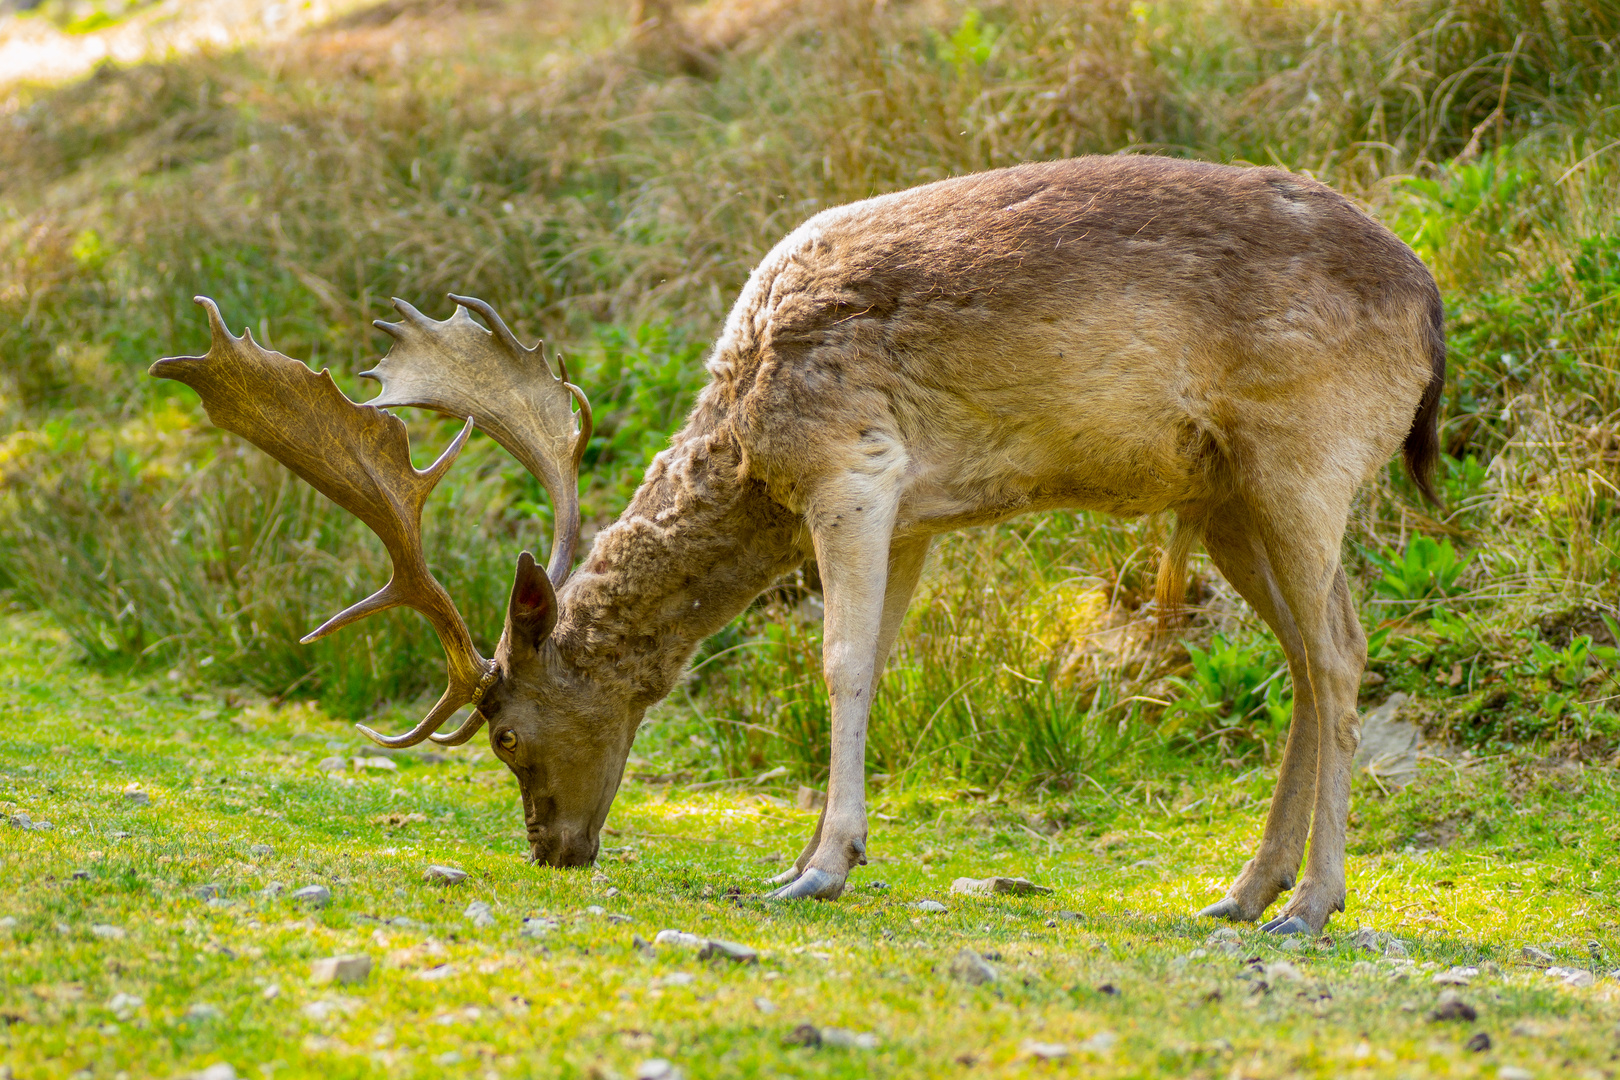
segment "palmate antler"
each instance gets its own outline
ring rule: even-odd
[[[384,380],[384,393],[373,402],[358,406],[339,391],[328,372],[316,373],[295,359],[261,348],[249,334],[231,336],[212,300],[196,297],[208,314],[213,340],[206,356],[162,358],[149,373],[183,382],[197,390],[213,423],[247,438],[369,526],[389,551],[394,571],[386,587],[330,619],[303,640],[308,643],[375,612],[402,605],[413,607],[430,620],[447,654],[448,687],[425,719],[403,735],[388,738],[360,724],[360,730],[383,746],[410,746],[430,737],[445,745],[466,742],[484,721],[478,709],[452,734],[433,734],[461,705],[478,704],[496,676],[496,666],[477,652],[459,611],[426,566],[421,540],[421,513],[427,496],[458,455],[475,424],[488,431],[536,475],[558,506],[550,575],[558,584],[568,573],[578,533],[577,466],[590,430],[590,409],[579,388],[551,376],[542,356],[536,375],[533,350],[524,349],[486,303],[453,296],[460,306],[452,319],[435,323],[401,300],[394,303],[410,324],[378,324],[399,341],[371,374]],[[467,418],[466,426],[427,471],[412,468],[405,426],[379,405],[416,405]],[[483,330],[466,315],[467,306],[481,312],[498,331]],[[582,430],[576,434],[569,401],[581,402]]]

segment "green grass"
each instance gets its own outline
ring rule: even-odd
[[[1492,1076],[1505,1063],[1542,1075],[1603,1075],[1620,1011],[1620,928],[1610,827],[1620,800],[1608,768],[1520,753],[1433,766],[1393,798],[1360,780],[1348,906],[1323,939],[1290,952],[1244,928],[1239,956],[1194,955],[1217,926],[1187,914],[1217,896],[1257,839],[1272,778],[1263,767],[1237,776],[1186,764],[1098,772],[1097,783],[1064,795],[977,797],[947,785],[912,783],[877,795],[868,865],[839,903],[766,904],[756,897],[773,858],[792,853],[814,822],[776,785],[698,789],[628,782],[609,820],[608,853],[596,870],[555,871],[524,864],[514,782],[484,749],[395,755],[396,770],[320,772],[321,758],[371,754],[347,725],[312,707],[234,700],[86,670],[66,657],[63,634],[36,618],[7,616],[0,654],[0,716],[14,735],[0,753],[0,806],[54,822],[51,832],[0,829],[6,929],[0,931],[0,1055],[17,1077],[170,1076],[227,1061],[243,1076],[631,1076],[640,1061],[663,1056],[690,1077],[918,1075],[1279,1076]],[[634,771],[658,774],[679,765],[700,723],[668,707],[641,734]],[[758,948],[758,966],[732,966],[668,945],[644,953],[631,943],[669,927]],[[1482,969],[1461,995],[1479,1011],[1475,1023],[1432,1021],[1434,974],[1458,964]],[[1056,891],[1036,898],[967,899],[947,892],[956,876],[1023,875]],[[784,1040],[801,1022],[876,1034],[877,1049],[797,1048]],[[975,989],[948,978],[949,961],[962,947],[999,954],[1000,981]],[[312,985],[315,958],[366,952],[373,974],[355,986]],[[1350,940],[1358,924],[1392,932],[1409,942],[1411,967],[1376,961]],[[1525,943],[1547,948],[1562,966],[1596,972],[1596,987],[1567,988],[1519,958]],[[311,911],[261,891],[270,883],[329,886],[331,906]],[[1035,1063],[1019,1049],[1029,1040],[1073,1046],[1068,1065]],[[1253,981],[1250,960],[1294,963],[1300,978]],[[460,886],[427,885],[421,872],[435,862],[468,871]],[[496,924],[476,928],[462,913],[474,899],[491,904]],[[550,917],[558,928],[536,939],[518,933],[523,917]],[[1462,1045],[1483,1030],[1495,1048],[1476,1054]],[[943,901],[944,914],[915,910],[919,899]],[[134,786],[152,800],[137,808],[122,793]],[[424,820],[389,826],[386,815],[421,815]],[[141,999],[115,1016],[115,994]],[[223,904],[197,896],[213,884]]]

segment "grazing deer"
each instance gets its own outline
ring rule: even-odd
[[[825,587],[824,673],[833,709],[827,808],[774,896],[836,898],[865,852],[864,750],[870,703],[935,534],[1048,508],[1081,508],[1128,516],[1174,510],[1178,525],[1161,567],[1160,598],[1175,601],[1195,541],[1280,638],[1295,685],[1294,714],[1262,842],[1224,897],[1201,914],[1256,921],[1284,890],[1294,895],[1266,930],[1317,933],[1345,900],[1344,845],[1365,641],[1338,556],[1354,492],[1401,448],[1413,480],[1429,498],[1444,357],[1440,299],[1430,273],[1393,234],[1324,185],[1274,168],[1237,168],[1152,157],[1114,156],[1031,164],[935,183],[821,212],[781,241],[752,272],[707,362],[712,379],[618,521],[599,534],[578,571],[570,573],[578,533],[577,468],[591,427],[587,399],[480,301],[457,296],[454,317],[439,323],[396,300],[403,322],[377,324],[397,340],[373,372],[384,392],[366,405],[350,403],[324,374],[230,334],[205,298],[213,339],[208,356],[160,359],[151,371],[196,387],[215,423],[246,436],[364,521],[384,540],[396,568],[386,588],[328,621],[311,638],[400,603],[424,612],[448,653],[449,688],[420,725],[395,738],[360,729],[385,746],[465,742],[487,721],[494,753],[517,775],[533,860],[560,867],[590,863],[644,711],[671,691],[695,649],[781,576],[814,555]],[[557,512],[548,573],[520,554],[504,630],[492,661],[478,654],[454,605],[426,568],[420,541],[420,509],[475,425],[490,434],[544,483]],[[396,406],[426,407],[468,422],[429,470],[414,471]],[[433,734],[463,704],[475,708],[454,732]]]

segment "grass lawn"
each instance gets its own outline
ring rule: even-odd
[[[84,671],[59,633],[34,617],[9,616],[0,639],[0,714],[13,737],[0,755],[0,797],[14,825],[2,829],[0,1053],[12,1077],[172,1076],[227,1064],[240,1076],[636,1076],[662,1058],[685,1076],[1526,1076],[1613,1075],[1620,990],[1612,831],[1618,802],[1609,770],[1526,756],[1432,765],[1413,786],[1387,798],[1363,776],[1353,820],[1349,907],[1321,940],[1287,949],[1242,927],[1235,948],[1210,939],[1219,926],[1186,914],[1215,898],[1258,838],[1271,776],[1199,773],[1173,787],[1123,776],[1065,795],[1018,796],[913,788],[876,794],[869,865],[838,903],[765,904],[754,894],[814,823],[773,785],[698,789],[626,780],[595,871],[538,869],[524,863],[514,781],[485,748],[375,756],[348,727],[307,706],[270,707]],[[637,944],[668,928],[757,948],[758,964],[701,959],[691,946]],[[1055,891],[1032,897],[971,898],[949,893],[955,877],[1024,876]],[[636,753],[649,774],[686,730],[671,711],[645,729]],[[315,960],[360,952],[371,957],[370,975],[353,984],[313,982]],[[1000,977],[977,987],[949,975],[962,948],[983,953]],[[789,1040],[802,1024],[876,1037],[805,1048]],[[1405,958],[1357,948],[1357,926],[1390,932],[1405,944]],[[1477,1013],[1476,1020],[1430,1018],[1448,988]],[[331,890],[328,906],[305,907],[290,894],[317,883]],[[423,880],[433,863],[467,871],[457,885]],[[475,900],[488,904],[494,921],[479,926],[464,913]],[[1456,966],[1478,969],[1451,988],[1434,980]],[[373,761],[324,772],[327,757]],[[50,829],[14,827],[19,813]],[[1552,958],[1527,961],[1525,944]]]

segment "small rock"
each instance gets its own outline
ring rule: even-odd
[[[1436,1007],[1429,1015],[1430,1021],[1452,1021],[1459,1020],[1471,1023],[1477,1019],[1477,1010],[1454,992],[1448,991],[1439,997]]]
[[[1481,1031],[1475,1033],[1465,1042],[1464,1047],[1468,1052],[1482,1052],[1492,1049],[1493,1043],[1488,1033]]]
[[[347,768],[347,762],[343,757],[337,756],[330,756],[321,760],[317,767],[320,771],[334,772],[338,772]]]
[[[603,898],[612,898],[619,895],[619,890],[615,887],[609,887],[603,894]]]
[[[928,912],[945,912],[948,910],[945,905],[936,901],[929,899],[918,901],[911,905],[918,910]]]
[[[1062,922],[1068,922],[1079,923],[1084,921],[1084,917],[1081,913],[1073,911],[1058,911],[1057,916],[1058,920]]]
[[[1408,948],[1406,943],[1400,939],[1392,937],[1385,942],[1383,954],[1386,958],[1403,958],[1408,956]]]
[[[758,964],[758,952],[747,946],[718,939],[711,939],[706,942],[699,953],[699,960],[715,958],[724,959],[735,963],[750,964]]]
[[[122,992],[114,994],[108,1001],[107,1007],[119,1021],[127,1021],[133,1016],[134,1012],[144,1006],[144,999],[138,996]]]
[[[92,924],[89,929],[92,935],[105,940],[123,940],[126,936],[126,931],[121,927],[105,924]]]
[[[92,876],[92,872],[87,869],[77,869],[71,872],[71,880],[89,880]]]
[[[457,868],[439,865],[429,865],[422,875],[427,882],[445,885],[456,884],[466,880],[468,876],[466,872]]]
[[[1296,982],[1301,981],[1303,977],[1298,967],[1291,962],[1284,960],[1265,965],[1264,970],[1266,981],[1273,983],[1284,981]]]
[[[555,920],[542,917],[529,917],[524,919],[520,931],[523,936],[534,937],[542,937],[557,929],[559,925]]]
[[[1516,1066],[1504,1065],[1497,1070],[1497,1080],[1535,1080],[1534,1074],[1530,1071]]]
[[[1104,1030],[1096,1033],[1080,1044],[1081,1049],[1097,1053],[1105,1053],[1111,1050],[1118,1042],[1118,1035],[1111,1031]]]
[[[351,759],[352,767],[357,771],[368,769],[395,771],[398,767],[396,763],[387,757],[375,756],[364,756]]]
[[[690,948],[701,949],[705,943],[704,939],[696,935],[673,929],[666,929],[659,932],[654,939],[655,945],[673,945]]]
[[[1586,970],[1568,970],[1563,973],[1562,981],[1565,986],[1576,988],[1585,988],[1593,986],[1595,982],[1595,978],[1591,972]]]
[[[270,899],[278,896],[285,892],[286,887],[284,883],[272,880],[260,891],[260,895],[266,899]]]
[[[1241,936],[1235,929],[1228,927],[1220,927],[1210,933],[1207,937],[1205,943],[1210,945],[1224,942],[1236,944],[1241,942]]]
[[[316,961],[312,968],[311,981],[316,984],[337,983],[356,983],[365,980],[370,974],[372,963],[370,956],[365,954],[351,954],[324,958]]]
[[[205,900],[219,896],[220,890],[218,884],[204,884],[193,889],[193,893],[196,898]]]
[[[448,1067],[460,1064],[463,1060],[463,1056],[458,1050],[449,1050],[438,1054],[435,1058],[435,1063],[443,1067]]]
[[[1555,958],[1548,952],[1534,946],[1527,945],[1522,947],[1521,952],[1522,958],[1532,963],[1544,965],[1551,965]]]
[[[151,799],[147,793],[139,791],[126,791],[124,794],[126,801],[133,806],[139,807],[151,805]]]
[[[753,1001],[754,1007],[762,1013],[769,1015],[774,1013],[778,1010],[776,1004],[769,999],[762,997],[756,997]]]
[[[871,1050],[878,1046],[878,1036],[869,1032],[858,1032],[832,1027],[820,1029],[821,1044],[824,1045],[848,1049]]]
[[[474,901],[468,905],[463,914],[466,919],[479,927],[487,927],[493,925],[495,920],[491,906],[487,903],[482,901]]]
[[[819,1047],[822,1041],[821,1033],[814,1025],[807,1023],[797,1025],[784,1038],[784,1043],[811,1048]]]
[[[261,993],[262,999],[268,1001],[276,999],[281,994],[281,986],[276,983],[272,983],[264,987]]]
[[[227,1063],[216,1063],[192,1074],[193,1080],[238,1080],[238,1075],[233,1066]]]
[[[678,986],[689,985],[696,981],[696,976],[689,972],[675,971],[654,980],[653,986]]]
[[[270,844],[252,844],[248,849],[250,855],[260,858],[267,857],[274,853],[274,849]]]
[[[202,1002],[192,1003],[185,1013],[185,1017],[194,1022],[208,1022],[219,1018],[222,1014],[219,1008],[210,1003]]]
[[[951,886],[950,893],[955,894],[977,896],[1006,895],[1020,896],[1053,892],[1052,888],[1037,885],[1026,879],[1018,878],[993,876],[985,879],[957,878]]]
[[[595,916],[599,916],[605,914],[605,908],[599,905],[590,905],[585,909],[588,914]]]
[[[114,830],[107,833],[108,838],[115,840],[131,838],[133,834],[126,830]]]
[[[1024,1056],[1049,1061],[1065,1059],[1072,1054],[1072,1049],[1067,1044],[1053,1043],[1045,1043],[1032,1040],[1025,1040],[1020,1046],[1020,1054]]]
[[[867,883],[866,887],[871,890],[878,891],[883,891],[890,888],[889,884],[880,880],[874,880]]]
[[[293,901],[315,908],[323,908],[329,904],[331,899],[331,892],[327,887],[317,884],[313,884],[295,890],[290,896]]]
[[[621,913],[608,913],[604,916],[608,922],[612,924],[628,924],[634,921],[633,917],[629,915]]]
[[[305,1016],[312,1020],[323,1021],[335,1013],[343,1011],[343,1006],[338,1002],[327,1000],[317,1000],[305,1004],[302,1009]]]
[[[665,1059],[658,1058],[644,1061],[637,1065],[635,1075],[635,1080],[679,1080],[680,1072],[671,1062]]]
[[[824,792],[802,785],[797,788],[796,799],[796,807],[801,810],[820,810],[826,806],[826,796]]]
[[[1474,977],[1478,976],[1480,970],[1476,967],[1468,966],[1466,967],[1454,967],[1434,975],[1431,981],[1434,985],[1465,986],[1469,985]]]
[[[996,971],[978,952],[964,947],[952,960],[949,967],[951,977],[975,986],[982,985],[996,981],[999,975]]]
[[[1370,927],[1361,927],[1354,932],[1351,938],[1352,947],[1375,953],[1379,952],[1386,935]]]

